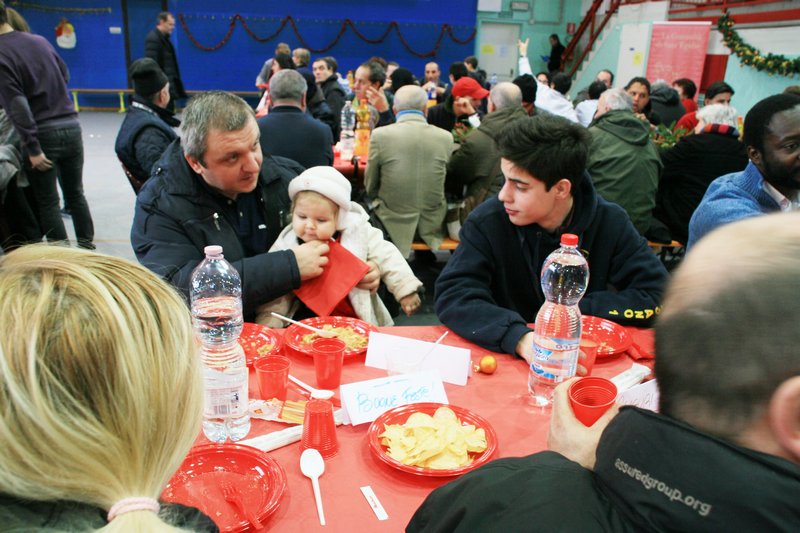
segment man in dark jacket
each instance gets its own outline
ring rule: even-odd
[[[172,128],[177,127],[181,124],[166,107],[170,100],[169,83],[167,77],[155,62],[149,58],[142,58],[132,63],[130,71],[135,91],[128,111],[118,134],[115,144],[115,150],[120,161],[125,167],[127,175],[136,195],[150,175],[151,169],[163,154],[170,143],[177,139],[177,135]]]
[[[589,140],[585,128],[560,117],[538,115],[513,121],[499,134],[498,143],[505,182],[497,198],[488,199],[468,217],[460,235],[460,244],[436,282],[436,311],[440,320],[459,335],[490,350],[520,355],[530,362],[532,356],[533,332],[529,326],[545,300],[540,285],[540,271],[546,256],[559,247],[560,235],[574,232],[580,239],[579,249],[589,258],[591,273],[587,293],[579,304],[582,314],[598,316],[625,324],[648,325],[659,311],[663,285],[667,278],[667,271],[634,228],[623,210],[597,196],[590,180],[585,174]]]
[[[147,34],[145,41],[145,56],[154,60],[166,75],[170,84],[170,100],[167,109],[174,112],[176,100],[187,97],[180,74],[175,49],[170,39],[175,27],[175,18],[168,12],[160,12],[157,18],[157,26]]]
[[[297,162],[305,168],[330,165],[333,161],[332,147],[333,143],[331,131],[329,127],[305,112],[306,108],[307,82],[298,71],[285,69],[275,73],[269,81],[269,98],[271,105],[270,113],[258,120],[261,149],[264,154],[286,157]]]
[[[338,80],[337,71],[338,65],[334,57],[327,56],[316,60],[313,64],[313,73],[316,81],[331,111],[334,124],[333,137],[334,141],[338,141],[340,136],[341,130],[340,118],[342,109],[346,98],[345,92]]]
[[[741,221],[713,232],[685,257],[667,293],[663,312],[656,324],[655,373],[660,394],[658,414],[631,406],[609,411],[589,428],[575,418],[566,395],[572,380],[556,388],[547,451],[521,458],[504,458],[489,463],[432,492],[408,524],[406,531],[486,532],[491,531],[699,531],[712,532],[747,531],[796,532],[800,522],[800,362],[797,295],[800,290],[800,215],[791,213]]]
[[[618,204],[626,210],[633,224],[642,236],[649,229],[660,173],[662,166],[658,153],[649,136],[649,125],[632,114],[632,98],[620,88],[605,90],[600,96],[595,117],[588,130],[592,139],[587,167],[597,192],[606,200]]]
[[[689,223],[692,215],[701,201],[711,182],[720,176],[741,171],[747,166],[748,158],[746,146],[739,140],[739,132],[737,128],[737,112],[733,107],[721,104],[712,104],[701,109],[697,114],[700,124],[697,134],[685,136],[672,148],[660,154],[664,167],[658,189],[654,216],[668,228],[670,238],[683,243],[688,243]]]
[[[681,102],[679,92],[670,86],[665,80],[656,80],[651,86],[652,91],[650,97],[650,103],[654,112],[660,116],[663,125],[671,129],[686,112],[685,108]]]
[[[140,263],[163,277],[188,295],[192,271],[204,257],[204,246],[221,244],[226,259],[234,265],[242,277],[244,320],[252,319],[256,307],[299,287],[302,280],[319,276],[327,260],[328,244],[318,241],[306,243],[292,250],[266,253],[290,218],[291,210],[287,191],[289,181],[303,170],[301,166],[285,158],[262,157],[258,128],[252,108],[240,97],[220,91],[211,91],[192,98],[183,114],[182,138],[172,143],[154,168],[153,175],[138,194],[130,241]]]

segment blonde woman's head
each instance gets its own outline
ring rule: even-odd
[[[36,245],[19,249],[0,260],[0,403],[3,407],[0,427],[0,492],[25,499],[78,501],[106,509],[127,496],[157,498],[197,436],[202,414],[202,384],[187,307],[175,290],[144,268],[125,260],[74,249]],[[141,511],[119,516],[108,529],[147,530],[164,526],[152,512]]]

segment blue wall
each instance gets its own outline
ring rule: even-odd
[[[193,45],[186,30],[205,46],[213,46],[220,42],[227,32],[232,18],[237,13],[244,17],[251,31],[261,38],[274,33],[283,17],[292,16],[302,37],[311,48],[323,48],[333,41],[344,19],[353,19],[360,32],[370,39],[378,39],[392,20],[398,22],[402,35],[413,50],[428,53],[434,46],[443,24],[450,24],[457,39],[466,40],[475,30],[477,0],[374,0],[368,4],[359,0],[332,2],[320,0],[267,1],[169,0],[169,10],[177,17],[184,16],[186,28],[178,21],[173,37],[185,86],[189,89],[255,90],[254,81],[264,61],[272,56],[277,42],[286,42],[293,48],[302,45],[289,24],[279,34],[267,42],[259,42],[249,35],[239,20],[229,41],[217,51],[204,51]],[[111,8],[111,13],[83,14],[62,11],[65,2],[57,0],[38,0],[37,6],[52,6],[53,12],[18,7],[35,32],[48,38],[67,63],[72,77],[69,84],[70,88],[123,88],[128,86],[125,61],[125,34],[110,34],[109,27],[123,27],[122,1],[118,0],[80,0],[80,8]],[[396,62],[419,76],[423,75],[425,63],[434,60],[445,66],[474,53],[475,40],[460,45],[445,34],[436,56],[420,58],[408,51],[394,30],[381,44],[368,44],[348,29],[336,46],[323,53],[312,53],[312,58],[325,55],[336,56],[343,74],[375,54]],[[162,3],[158,0],[128,0],[128,27],[132,60],[142,56],[144,36],[155,26],[155,19]],[[75,26],[78,44],[73,50],[56,47],[54,29],[63,15]],[[82,105],[93,105],[93,100],[81,98]],[[105,99],[112,107],[114,99]]]

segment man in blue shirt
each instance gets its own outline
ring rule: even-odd
[[[744,218],[777,211],[793,211],[800,206],[798,195],[800,188],[800,96],[788,94],[779,94],[768,97],[757,103],[747,114],[745,119],[744,138],[750,161],[744,171],[725,175],[712,182],[690,221],[687,248],[691,247],[706,234],[718,226]]]

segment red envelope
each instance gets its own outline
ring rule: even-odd
[[[303,281],[300,288],[294,291],[295,295],[311,310],[318,316],[329,316],[333,310],[361,280],[369,270],[369,265],[357,257],[336,241],[330,240],[329,245],[328,262],[320,276],[309,280]]]

